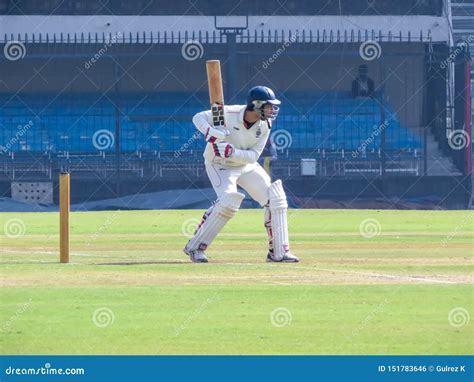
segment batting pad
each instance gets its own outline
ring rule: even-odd
[[[201,250],[205,250],[210,245],[217,235],[229,220],[236,214],[245,195],[237,192],[238,193],[224,193],[219,199],[203,224],[199,228],[193,237],[188,243],[186,247],[188,251]]]
[[[273,258],[277,261],[282,260],[285,253],[289,252],[289,239],[288,235],[287,212],[288,206],[285,192],[284,191],[281,180],[277,180],[270,185],[269,190],[269,200],[271,215],[271,223],[272,225],[271,230],[273,238],[273,250],[274,248]]]
[[[271,213],[270,209],[268,205],[264,205],[264,225],[266,229],[268,237],[269,243],[269,251],[273,251],[273,237],[272,230]]]

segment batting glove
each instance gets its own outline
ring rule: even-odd
[[[234,146],[231,144],[227,142],[217,142],[213,144],[213,146],[214,152],[217,157],[228,158],[232,157],[234,153]]]
[[[219,130],[210,126],[207,129],[205,136],[205,139],[207,142],[214,143],[219,140],[225,140],[226,138],[230,133],[228,130]]]

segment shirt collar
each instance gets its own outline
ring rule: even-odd
[[[247,108],[247,106],[244,106],[242,110],[241,110],[239,115],[239,119],[245,128],[248,130],[252,128],[260,122],[260,120],[255,121],[249,128],[246,123],[244,118],[245,116],[245,112]]]
[[[245,104],[239,114],[239,121],[245,126],[244,118],[246,109],[247,108]]]

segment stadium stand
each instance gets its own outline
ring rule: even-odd
[[[436,193],[445,195],[450,206],[464,205],[471,186],[471,147],[453,147],[454,132],[471,135],[465,83],[471,82],[468,46],[472,45],[472,4],[459,1],[372,0],[367,2],[317,0],[250,2],[191,1],[170,3],[159,1],[121,1],[96,2],[51,0],[46,2],[0,0],[0,14],[7,14],[0,26],[0,43],[4,48],[17,47],[21,56],[0,58],[0,72],[9,74],[0,78],[0,193],[10,195],[11,183],[20,180],[55,182],[60,171],[72,172],[78,200],[90,198],[89,189],[101,188],[97,198],[140,192],[146,181],[148,191],[208,186],[201,155],[205,144],[190,121],[194,113],[209,108],[204,62],[209,59],[222,60],[226,104],[241,103],[250,86],[270,85],[282,100],[282,108],[271,132],[278,156],[270,165],[273,176],[291,179],[292,193],[299,196],[356,197],[380,195],[404,195],[412,189],[414,196]],[[366,66],[375,87],[371,98],[352,98],[351,85],[362,63]],[[454,44],[460,40],[469,42],[462,50]],[[452,187],[446,184],[460,184],[451,198]],[[31,19],[42,28],[32,27]],[[130,11],[139,8],[139,15]]]
[[[147,151],[175,151],[194,134],[195,129],[190,120],[192,115],[207,108],[205,95],[191,98],[186,94],[168,94],[164,97],[160,95],[138,96],[130,95],[119,100],[94,94],[70,95],[57,98],[17,96],[10,100],[5,100],[0,116],[0,142],[13,142],[3,151],[18,152],[97,152],[92,139],[95,133],[101,130],[107,130],[114,134],[117,121],[121,126],[120,149],[124,152]],[[352,99],[349,93],[320,92],[307,97],[288,94],[283,97],[286,104],[274,126],[274,131],[285,130],[291,133],[292,139],[291,150],[325,149],[330,150],[355,150],[386,121],[386,149],[392,150],[421,147],[421,143],[409,129],[402,126],[388,105],[383,105],[375,98]],[[381,134],[377,133],[366,145],[367,149],[379,149],[381,145]],[[197,139],[192,148],[198,150],[204,149],[203,140]],[[16,135],[30,120],[33,124],[15,140]],[[114,145],[108,145],[103,151],[115,151]],[[117,104],[120,104],[120,113],[116,116]],[[382,121],[382,111],[386,113]]]

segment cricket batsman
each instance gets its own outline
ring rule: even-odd
[[[267,262],[296,262],[300,260],[290,252],[287,219],[287,199],[280,179],[272,183],[269,175],[257,162],[265,146],[270,134],[272,121],[277,117],[280,103],[271,89],[264,86],[257,86],[250,89],[246,105],[236,105],[224,106],[224,127],[219,129],[212,126],[212,111],[204,111],[196,114],[192,120],[197,129],[203,134],[207,142],[204,154],[206,172],[217,196],[217,200],[213,204],[204,214],[201,222],[194,235],[185,246],[184,251],[193,262],[206,263],[208,259],[205,252],[214,239],[229,220],[236,214],[244,197],[242,193],[238,192],[237,186],[242,188],[264,208],[264,225],[267,231],[269,243]]]

